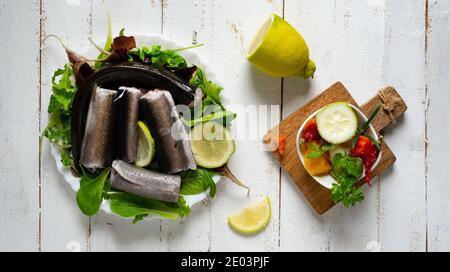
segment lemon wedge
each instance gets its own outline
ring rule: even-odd
[[[250,235],[258,233],[264,229],[268,224],[270,220],[271,214],[271,206],[270,199],[267,195],[261,199],[255,202],[244,208],[243,209],[232,214],[228,218],[228,223],[231,228],[236,232],[241,234]]]

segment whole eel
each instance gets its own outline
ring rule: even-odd
[[[180,172],[189,169],[196,169],[196,165],[186,131],[182,122],[180,119],[171,95],[168,91],[158,90],[154,90],[148,92],[140,98],[140,109],[141,119],[145,121],[150,129],[155,141],[156,155],[161,171],[171,174]]]
[[[95,87],[92,93],[86,120],[86,126],[81,146],[81,156],[80,161],[86,168],[95,169],[109,167],[113,159],[114,151],[115,118],[116,109],[114,101],[118,92],[98,87]]]
[[[179,195],[181,183],[181,178],[177,175],[170,175],[152,171],[132,165],[120,160],[115,160],[112,164],[112,168],[110,180],[111,182],[111,187],[116,189],[144,197],[169,202],[177,202]]]
[[[139,99],[142,95],[141,91],[132,87],[119,87],[119,94],[116,100],[117,106],[117,131],[116,158],[124,161],[128,163],[134,162],[136,156],[138,132],[137,131],[137,126],[139,111]]]

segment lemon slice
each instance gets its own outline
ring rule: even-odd
[[[350,107],[348,103],[342,102],[338,102],[336,103],[332,103],[327,106],[318,112],[316,116],[316,122],[318,131],[321,137],[326,141],[333,144],[340,144],[349,141],[355,134],[357,130],[358,124],[358,120],[354,110]]]
[[[137,151],[135,160],[134,164],[139,167],[144,167],[150,164],[155,154],[155,143],[147,126],[142,121],[138,121],[138,136]]]
[[[293,76],[299,76],[305,79],[313,76],[316,68],[315,63],[309,59],[309,49],[302,36],[298,33],[296,29],[279,16],[272,14],[263,25],[250,44],[247,54],[247,59],[259,69],[269,75],[278,77]]]
[[[260,232],[266,227],[269,222],[271,215],[271,207],[270,198],[267,196],[260,200],[251,204],[243,209],[232,214],[228,218],[228,222],[230,227],[235,231],[242,234],[255,234]]]
[[[216,168],[221,166],[228,162],[235,150],[235,144],[231,135],[225,127],[215,122],[208,122],[206,123],[197,125],[190,131],[189,135],[192,151],[197,165],[207,168]]]

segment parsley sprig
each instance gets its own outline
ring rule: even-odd
[[[336,203],[341,202],[346,208],[350,205],[354,206],[356,203],[360,202],[364,199],[364,195],[360,188],[355,186],[358,179],[362,172],[363,166],[361,159],[344,154],[338,153],[332,157],[332,167],[331,175],[335,178],[337,182],[333,184],[331,191],[333,200]]]

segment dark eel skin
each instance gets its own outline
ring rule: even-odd
[[[117,103],[117,123],[116,158],[129,163],[134,162],[136,156],[138,135],[137,126],[139,111],[139,99],[142,95],[141,91],[132,87],[119,87],[119,95],[115,103]]]
[[[86,127],[81,146],[81,160],[82,165],[88,168],[93,169],[105,168],[111,165],[113,158],[114,151],[115,127],[115,121],[116,105],[114,101],[117,95],[116,91],[95,87],[90,100],[86,123]]]
[[[181,179],[179,175],[170,175],[152,171],[132,165],[120,160],[115,160],[112,164],[111,178],[110,179],[112,188],[147,198],[170,202],[177,202],[180,193]]]
[[[93,86],[97,85],[102,87],[116,90],[122,86],[132,86],[136,88],[149,90],[160,88],[168,90],[172,95],[176,103],[192,106],[197,101],[201,100],[202,93],[200,89],[191,86],[187,80],[182,78],[167,70],[157,68],[147,65],[125,63],[116,65],[106,66],[98,70],[81,83],[77,84],[78,90],[74,98],[72,109],[72,119],[71,123],[72,137],[72,154],[75,162],[79,162],[81,155],[81,143],[83,138],[87,113],[89,109],[89,102],[91,95]],[[74,164],[80,174],[81,170],[78,163]]]
[[[150,130],[155,141],[156,156],[160,170],[165,173],[174,174],[189,169],[196,169],[196,165],[186,131],[183,124],[178,115],[171,95],[168,91],[158,90],[149,91],[149,92],[140,98],[140,111],[141,119],[146,122]]]

